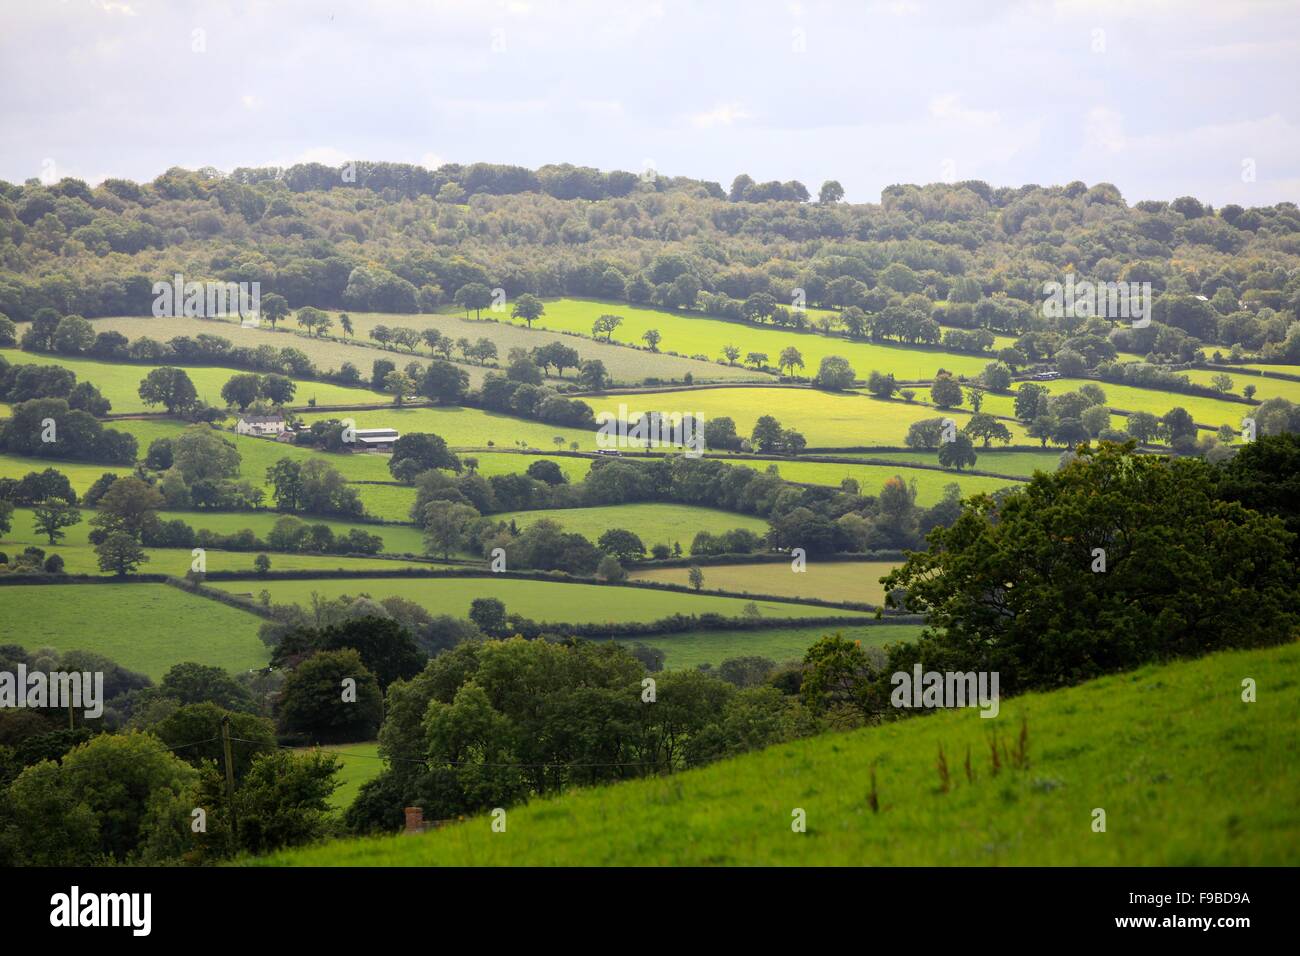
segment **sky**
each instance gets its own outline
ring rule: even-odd
[[[842,182],[849,202],[876,202],[887,185],[981,179],[995,186],[1111,182],[1131,201],[1192,195],[1219,206],[1300,200],[1300,0],[1154,0],[761,2],[646,0],[227,0],[0,0],[0,178],[151,179],[170,167],[281,166],[303,161],[494,162],[532,167],[558,162],[729,182],[742,171],[759,181],[799,179],[814,193],[827,178]]]

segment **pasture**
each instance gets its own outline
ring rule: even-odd
[[[806,571],[794,572],[788,562],[749,564],[708,564],[702,568],[707,591],[725,591],[737,594],[773,594],[777,597],[810,597],[825,601],[859,601],[874,605],[884,604],[884,589],[880,587],[880,578],[897,568],[897,563],[890,561],[808,561]],[[688,585],[689,567],[655,567],[634,569],[629,576],[636,580]]]
[[[325,597],[368,595],[377,600],[396,595],[418,603],[434,614],[447,614],[464,619],[474,598],[491,597],[504,601],[508,613],[517,613],[539,622],[599,624],[657,620],[671,615],[715,613],[731,617],[742,616],[747,599],[681,593],[644,588],[518,579],[484,578],[361,578],[328,580],[212,582],[212,586],[234,593],[257,593],[265,586],[275,603],[293,603],[309,607],[313,592]],[[824,617],[862,614],[815,606],[781,602],[756,602],[762,617]]]
[[[795,572],[788,562],[715,565],[702,566],[703,588],[739,594],[762,594],[796,599],[809,598],[833,601],[858,602],[881,605],[885,595],[878,579],[898,566],[896,562],[842,561],[809,561],[804,572]],[[688,585],[688,567],[636,569],[629,573],[632,579]]]
[[[570,442],[578,442],[582,450],[594,450],[596,432],[557,426],[469,407],[388,407],[388,408],[329,414],[317,412],[305,412],[301,417],[306,423],[331,418],[349,418],[355,420],[357,428],[392,427],[403,433],[416,432],[438,434],[454,449],[491,449],[497,446],[506,451],[524,441],[527,447],[543,450],[555,450],[555,437],[563,438],[562,445],[567,448]]]
[[[931,380],[939,368],[969,376],[978,375],[993,358],[892,344],[851,340],[818,333],[709,318],[700,313],[664,310],[623,303],[571,298],[546,300],[544,314],[534,323],[535,327],[592,335],[592,323],[603,314],[621,315],[623,322],[614,332],[611,341],[642,345],[642,334],[653,328],[661,333],[660,351],[673,351],[685,355],[702,354],[715,361],[723,357],[722,349],[730,344],[741,348],[741,362],[749,352],[765,352],[772,367],[783,349],[792,346],[800,350],[806,367],[799,373],[808,377],[815,374],[822,358],[831,355],[844,356],[863,380],[874,369],[893,372],[899,380]]]
[[[508,303],[503,313],[484,310],[482,318],[465,318],[463,314],[426,314],[400,315],[377,313],[349,313],[358,339],[365,339],[377,325],[410,327],[422,331],[432,327],[453,340],[488,338],[496,344],[499,354],[498,363],[503,366],[511,348],[530,350],[558,341],[576,350],[581,360],[600,360],[616,383],[640,385],[648,376],[666,381],[681,380],[689,373],[695,381],[771,381],[773,376],[747,368],[720,365],[715,362],[634,349],[615,343],[600,342],[548,330],[539,322],[530,330],[519,320],[510,320]],[[576,378],[576,369],[566,369],[563,375],[551,374],[557,382]],[[427,348],[421,344],[420,351],[426,354]]]
[[[693,669],[706,664],[715,667],[725,660],[745,656],[761,656],[778,663],[802,659],[808,647],[827,634],[839,633],[849,639],[861,642],[864,647],[885,645],[918,637],[922,629],[919,625],[823,625],[803,627],[795,626],[756,630],[708,630],[618,640],[627,645],[639,642],[663,651],[665,655],[664,668],[673,670]]]
[[[939,470],[886,465],[829,463],[794,460],[775,463],[782,478],[791,481],[838,487],[845,477],[858,481],[862,495],[877,495],[885,482],[897,476],[909,483],[915,481],[917,492],[917,505],[931,506],[941,500],[949,484],[958,484],[963,498],[979,493],[992,492],[1015,482],[1008,479],[972,475],[952,470]],[[984,449],[977,449],[976,468],[993,470],[984,457]],[[928,464],[938,465],[937,452],[930,451]],[[925,463],[925,455],[918,458]]]
[[[121,414],[164,411],[160,406],[148,407],[139,396],[139,385],[152,368],[170,364],[161,361],[153,365],[104,361],[91,358],[18,351],[14,349],[0,349],[0,355],[11,364],[59,365],[75,373],[78,382],[89,381],[113,404],[109,414]],[[306,406],[313,397],[319,405],[338,405],[391,402],[391,397],[365,388],[353,388],[313,380],[294,379],[297,388],[291,404]],[[172,366],[183,369],[193,383],[200,399],[218,408],[226,408],[226,403],[221,397],[221,389],[233,375],[249,373],[247,369],[213,366],[197,366],[178,363]],[[238,415],[238,411],[232,411],[230,425]],[[362,374],[369,375],[369,367]]]
[[[393,361],[399,369],[413,361],[423,366],[429,362],[429,356],[398,350],[376,348],[375,343],[351,344],[331,338],[299,334],[292,317],[280,323],[278,328],[243,328],[235,318],[150,317],[109,317],[92,319],[96,331],[117,331],[133,341],[144,336],[164,343],[176,336],[194,336],[205,333],[226,338],[235,346],[253,348],[268,345],[277,349],[294,348],[304,352],[321,373],[340,369],[344,362],[351,362],[367,380],[375,360],[383,359]],[[462,365],[473,384],[480,384],[487,371],[478,366]]]
[[[10,585],[0,588],[4,611],[0,616],[0,643],[18,644],[29,649],[52,647],[61,650],[85,650],[104,655],[121,665],[159,680],[177,662],[196,662],[236,672],[265,666],[270,654],[257,635],[262,618],[165,584],[117,584]]]
[[[606,530],[620,528],[636,533],[648,549],[654,544],[680,542],[684,551],[689,550],[690,542],[698,532],[705,531],[716,534],[741,528],[763,535],[768,527],[766,520],[755,516],[697,506],[667,503],[636,503],[585,508],[532,510],[488,515],[494,521],[514,522],[521,530],[542,519],[558,522],[568,532],[578,533],[595,542]]]

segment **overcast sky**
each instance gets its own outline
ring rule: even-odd
[[[891,183],[977,178],[999,185],[1114,182],[1129,201],[1191,194],[1214,203],[1268,204],[1300,197],[1300,2],[1233,0],[1144,0],[801,2],[458,0],[229,0],[1,0],[0,5],[0,178],[18,182],[41,175],[151,179],[170,166],[221,168],[366,159],[422,163],[491,161],[529,166],[560,162],[729,181],[742,171],[760,180],[842,181],[850,201],[871,202]]]

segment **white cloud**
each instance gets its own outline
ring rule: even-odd
[[[752,114],[737,104],[720,104],[709,111],[695,114],[690,117],[691,124],[699,128],[713,128],[721,126],[728,127],[742,120],[751,118]]]
[[[945,94],[931,99],[929,106],[930,115],[938,119],[953,121],[968,125],[980,127],[991,127],[1001,122],[999,111],[984,111],[965,108],[960,105],[960,97],[956,94]]]

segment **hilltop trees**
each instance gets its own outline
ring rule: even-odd
[[[935,636],[921,640],[913,653],[927,663],[943,660],[946,669],[1001,671],[1004,692],[1055,687],[1145,662],[1231,647],[1251,647],[1278,643],[1300,622],[1294,570],[1287,563],[1288,539],[1278,523],[1218,497],[1213,468],[1196,459],[1138,456],[1130,446],[1085,447],[1074,461],[1054,473],[1038,472],[1028,485],[998,501],[984,494],[973,498],[952,527],[932,530],[927,551],[915,554],[883,580],[887,594],[902,588],[907,608],[929,614]],[[1098,547],[1105,553],[1105,573],[1094,571]],[[1253,556],[1249,563],[1234,558],[1243,548]]]

